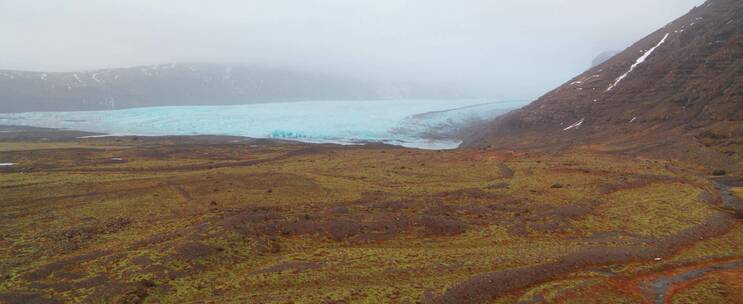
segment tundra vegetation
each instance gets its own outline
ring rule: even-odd
[[[482,150],[426,151],[379,145],[351,146],[319,145],[222,137],[104,138],[24,138],[0,138],[0,161],[18,165],[0,170],[0,303],[106,302],[129,303],[193,302],[238,303],[492,303],[532,302],[585,303],[687,302],[692,298],[718,303],[742,298],[743,270],[737,262],[743,259],[743,225],[724,203],[717,185],[694,167],[611,152],[580,149],[551,154]]]

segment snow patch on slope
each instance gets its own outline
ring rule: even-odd
[[[577,129],[582,125],[585,120],[585,118],[582,118],[582,119],[563,129],[563,131],[567,131],[573,129]]]
[[[671,33],[667,33],[663,38],[657,45],[650,49],[641,56],[636,61],[630,68],[628,71],[616,79],[614,83],[608,87],[606,91],[610,91],[614,88],[633,71],[636,67],[645,62],[646,59],[659,47],[664,43],[670,34]]]
[[[579,85],[584,83],[592,79],[601,77],[600,76],[600,74],[596,74],[594,75],[588,76],[576,81],[570,83],[570,85]]]

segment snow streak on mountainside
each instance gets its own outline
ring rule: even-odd
[[[614,81],[607,89],[607,91],[611,91],[615,87],[634,70],[637,66],[641,64],[660,46],[665,42],[669,35],[668,32],[656,46],[647,51],[645,51],[643,55],[639,57],[626,73],[623,74]]]

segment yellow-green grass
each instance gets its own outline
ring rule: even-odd
[[[708,206],[700,204],[697,198],[700,190],[680,184],[673,184],[656,184],[631,191],[619,191],[608,195],[607,200],[613,202],[601,206],[591,215],[585,219],[577,222],[576,226],[580,229],[588,232],[593,231],[619,231],[629,234],[636,234],[642,236],[664,236],[679,232],[689,227],[690,224],[700,224],[713,213]]]
[[[735,187],[731,189],[733,194],[740,199],[743,200],[743,187]]]

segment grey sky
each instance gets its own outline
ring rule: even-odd
[[[379,80],[446,83],[475,90],[484,96],[498,98],[534,98],[587,68],[594,56],[605,50],[620,50],[685,13],[702,0],[334,0],[34,0],[0,0],[0,69],[20,69],[62,71],[173,62],[225,62],[276,65]]]

